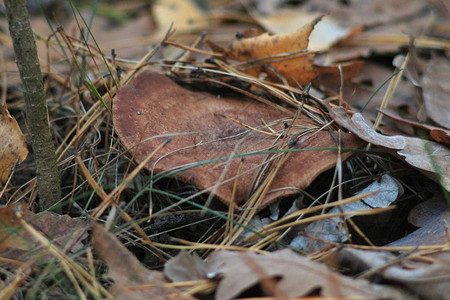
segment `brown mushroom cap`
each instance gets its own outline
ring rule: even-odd
[[[123,144],[132,154],[137,162],[141,162],[170,136],[172,140],[152,157],[145,167],[157,173],[185,165],[226,157],[222,160],[203,164],[178,172],[174,176],[183,181],[191,183],[202,189],[209,188],[220,182],[214,191],[215,195],[228,204],[232,201],[237,204],[242,204],[247,200],[256,179],[261,170],[265,165],[266,154],[249,155],[244,157],[226,158],[251,152],[271,149],[278,135],[270,135],[249,129],[248,125],[270,134],[271,130],[281,133],[284,128],[283,123],[292,118],[295,112],[289,114],[249,99],[241,98],[226,98],[204,92],[195,92],[182,88],[167,77],[153,72],[145,71],[121,89],[114,100],[113,117],[116,131]],[[308,186],[315,177],[336,163],[337,151],[318,151],[293,152],[277,174],[264,200],[264,204],[281,196],[291,195]],[[304,142],[297,144],[294,148],[306,148],[337,147],[329,131],[322,131],[313,135]],[[343,147],[354,148],[359,147],[359,141],[351,134],[342,134]],[[296,124],[311,127],[312,123],[308,118],[301,116]],[[235,200],[231,198],[236,180]],[[343,154],[344,159],[349,156],[348,152]]]

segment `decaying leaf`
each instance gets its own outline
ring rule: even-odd
[[[324,82],[331,84],[336,83],[336,90],[338,90],[340,86],[341,80],[341,76],[344,81],[352,79],[360,74],[364,66],[363,62],[359,60],[354,60],[356,61],[347,62],[329,66],[315,65],[315,69],[317,77],[314,83],[316,84],[320,84]]]
[[[437,142],[450,146],[450,131],[433,126],[413,121],[405,119],[390,111],[385,110],[381,110],[382,113],[386,116],[397,121],[413,126],[419,128],[423,129],[429,132],[432,138]]]
[[[333,17],[334,21],[344,28],[350,28],[361,27],[360,32],[348,39],[345,39],[334,47],[326,55],[329,62],[347,60],[369,56],[374,53],[384,53],[397,51],[399,46],[408,44],[410,36],[423,36],[430,27],[435,19],[435,14],[427,1],[419,0],[393,0],[381,2],[375,1],[362,1],[347,3],[337,1],[317,0],[307,1],[301,6],[302,10],[307,11],[311,14],[316,13],[329,14]]]
[[[159,150],[146,165],[146,169],[158,172],[166,172],[182,180],[213,192],[226,203],[242,204],[248,198],[257,180],[264,176],[264,170],[271,164],[267,162],[267,155],[252,152],[276,149],[283,140],[278,136],[286,130],[284,123],[289,124],[295,113],[290,114],[247,99],[218,97],[210,93],[194,92],[182,88],[165,76],[149,72],[143,72],[128,85],[123,87],[115,98],[113,108],[115,128],[122,142],[138,162],[142,161],[169,137],[173,140]],[[337,152],[326,150],[292,152],[278,172],[265,199],[265,204],[279,197],[296,193],[299,189],[307,187],[314,178],[336,163]],[[318,128],[312,121],[301,115],[293,126],[296,134],[305,133],[291,149],[295,150],[338,146],[332,136],[333,132],[320,131],[308,134],[304,130]],[[357,148],[361,142],[350,134],[342,134],[342,148]],[[222,160],[200,164],[196,163],[220,158]],[[349,157],[350,152],[343,152],[343,159]],[[179,170],[187,166],[193,167]]]
[[[428,64],[422,82],[424,101],[425,106],[428,117],[441,126],[450,129],[450,97],[449,99],[450,91],[450,64],[448,58],[433,58]]]
[[[422,227],[427,223],[440,216],[440,214],[445,213],[448,206],[444,200],[437,197],[432,197],[434,198],[429,199],[424,202],[417,204],[410,212],[408,216],[408,222],[412,224],[417,227]]]
[[[278,34],[291,31],[294,28],[300,28],[306,25],[322,15],[323,13],[310,11],[300,8],[285,8],[272,11],[270,15],[264,15],[254,11],[250,12],[254,19],[269,32],[273,34]],[[309,43],[308,48],[312,50],[327,50],[336,42],[346,37],[352,32],[351,28],[346,28],[338,23],[334,15],[326,15],[314,28],[309,38]]]
[[[319,76],[319,80],[325,80],[340,81],[341,73],[337,65],[321,66],[314,63],[315,52],[308,49],[309,39],[311,34],[323,16],[319,16],[308,22],[300,29],[290,33],[280,33],[273,35],[266,33],[234,41],[231,45],[225,48],[219,46],[211,42],[208,42],[211,48],[215,51],[223,53],[228,58],[246,62],[248,64],[243,66],[243,70],[252,75],[257,76],[263,72],[267,74],[272,78],[276,80],[281,76],[287,80],[290,84],[297,85],[299,84],[304,85],[314,80]],[[341,63],[343,79],[347,80],[356,76],[361,72],[363,65],[362,61]]]
[[[222,52],[229,58],[241,61],[255,60],[255,64],[250,64],[250,68],[244,69],[248,73],[257,76],[263,71],[276,78],[278,74],[286,78],[288,81],[303,85],[307,84],[316,78],[316,74],[313,63],[314,54],[307,50],[309,37],[315,25],[321,20],[320,16],[300,29],[290,33],[275,34],[271,36],[267,33],[254,37],[234,41],[231,45],[226,48],[219,47],[211,42],[208,43],[214,51]],[[270,68],[263,66],[270,63]],[[277,75],[272,71],[276,69]],[[261,67],[254,67],[255,65]]]
[[[164,264],[164,273],[171,281],[176,282],[189,281],[206,279],[206,266],[202,259],[195,253],[190,254],[186,251],[182,250],[174,257]]]
[[[376,299],[394,297],[396,292],[389,288],[372,284],[364,280],[355,280],[332,271],[324,265],[301,256],[288,249],[284,249],[265,255],[259,255],[249,252],[218,251],[212,254],[207,261],[208,275],[216,274],[221,280],[216,292],[216,300],[232,299],[248,288],[264,280],[277,278],[274,289],[286,298],[305,296],[314,291],[318,292],[321,297],[352,297],[368,299]]]
[[[398,240],[391,243],[387,246],[412,246],[435,245],[441,245],[445,244],[449,242],[449,238],[448,233],[450,230],[450,210],[448,207],[444,207],[440,211],[429,217],[426,223],[422,225],[419,229]]]
[[[421,299],[447,299],[450,292],[450,252],[446,251],[437,254],[435,259],[421,262],[404,259],[399,259],[399,257],[387,252],[366,251],[357,249],[347,248],[343,248],[338,255],[340,260],[347,266],[352,267],[355,271],[360,272],[372,269],[377,270],[377,274],[390,281],[400,283],[408,288]],[[401,298],[402,300],[406,295],[404,292]]]
[[[30,250],[30,241],[26,240],[24,235],[25,233],[20,224],[20,220],[17,218],[16,213],[19,213],[26,216],[27,212],[26,207],[24,204],[17,203],[0,208],[0,225],[2,229],[0,232],[0,252],[3,256],[6,251],[10,251],[18,249],[21,250]]]
[[[290,244],[291,246],[304,251],[309,252],[317,251],[328,245],[327,242],[346,242],[348,236],[346,232],[346,227],[344,226],[342,217],[334,217],[314,222],[308,225],[298,236],[294,238]],[[359,201],[350,203],[339,207],[334,207],[326,213],[330,214],[336,214],[342,212],[350,213],[346,218],[351,217],[351,212],[376,208],[383,208],[387,207],[403,193],[403,188],[396,180],[389,175],[385,174],[378,180],[356,194],[364,194],[377,191],[377,194],[367,197]]]
[[[365,141],[372,144],[395,150],[395,153],[402,159],[411,165],[421,170],[433,173],[439,170],[443,186],[450,191],[450,150],[445,146],[413,137],[395,136],[386,136],[378,133],[371,128],[366,122],[360,113],[355,113],[352,117],[348,116],[343,108],[337,107],[329,110],[334,120],[339,124],[355,134],[360,138]],[[429,149],[426,148],[428,144]],[[435,169],[437,165],[438,170]]]
[[[28,154],[28,150],[26,140],[17,122],[9,113],[6,106],[3,106],[0,110],[0,180],[0,184],[6,180],[12,168],[16,162],[23,162]]]
[[[22,228],[19,218],[22,218],[55,244],[60,247],[66,252],[75,252],[83,247],[82,241],[87,235],[88,223],[84,220],[74,219],[66,215],[58,216],[46,211],[37,215],[26,209],[26,205],[17,203],[0,208],[0,255],[12,259],[24,261],[29,259],[34,255],[40,255],[35,250],[41,248],[41,243],[31,234]],[[18,213],[23,217],[18,217]]]
[[[148,270],[138,261],[136,257],[123,246],[114,235],[105,230],[103,226],[99,225],[94,225],[92,234],[93,240],[93,246],[102,260],[106,262],[109,266],[108,277],[112,278],[115,282],[111,289],[112,293],[116,299],[122,299],[126,300],[135,299],[193,299],[193,297],[182,295],[178,289],[171,287],[166,287],[167,282],[162,272]]]

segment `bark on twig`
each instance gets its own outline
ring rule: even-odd
[[[55,151],[55,147],[52,140],[45,97],[45,91],[35,42],[29,19],[28,12],[26,8],[26,0],[4,0],[8,19],[9,28],[13,43],[17,64],[23,85],[23,90],[26,106],[26,112],[28,127],[30,132],[33,151],[36,165],[37,177],[37,184],[41,208],[45,210],[60,200],[61,191],[60,174],[57,165]]]

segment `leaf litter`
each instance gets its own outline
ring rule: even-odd
[[[445,97],[445,66],[450,48],[445,24],[446,3],[394,0],[381,4],[375,1],[346,3],[313,0],[295,4],[277,0],[270,4],[221,1],[174,1],[106,3],[88,26],[94,7],[81,6],[81,13],[60,2],[51,21],[38,14],[33,17],[45,78],[50,116],[63,174],[63,200],[49,212],[35,214],[39,199],[33,178],[33,153],[10,174],[11,165],[0,168],[8,179],[0,192],[2,208],[1,261],[3,267],[0,296],[57,297],[70,294],[82,298],[183,298],[224,299],[259,296],[288,297],[340,297],[445,298],[448,294],[448,210],[441,184],[448,189],[448,152]],[[22,115],[23,104],[15,75],[11,43],[0,33],[7,69],[2,78],[2,98],[11,114],[26,128]],[[410,59],[397,86],[389,83],[401,70],[393,56],[410,52]],[[374,129],[370,123],[381,110],[397,117],[383,119]],[[112,106],[112,117],[97,98]],[[104,12],[122,12],[110,18]],[[387,285],[375,284],[381,277]],[[293,240],[302,241],[299,245],[289,245]],[[61,27],[47,28],[50,22]],[[425,206],[430,197],[435,203]]]

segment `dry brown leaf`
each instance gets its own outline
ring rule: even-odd
[[[165,76],[145,71],[129,84],[121,89],[114,101],[113,110],[115,128],[122,142],[138,162],[142,161],[170,136],[173,140],[155,154],[145,166],[149,170],[166,173],[181,167],[203,161],[225,157],[225,159],[183,170],[173,175],[182,180],[193,184],[203,189],[210,188],[218,183],[218,187],[214,192],[224,202],[241,204],[247,200],[259,170],[267,164],[264,154],[252,155],[230,159],[226,157],[264,150],[277,149],[274,145],[279,134],[285,130],[284,122],[289,122],[295,112],[289,114],[247,99],[218,97],[212,94],[201,92],[193,92],[182,88]],[[307,187],[314,178],[336,163],[337,155],[336,151],[311,151],[293,152],[277,174],[265,199],[265,204],[276,198],[297,193],[298,189]],[[322,131],[302,137],[292,149],[302,149],[338,146],[329,131]],[[358,148],[360,141],[350,134],[342,134],[342,146],[348,148]],[[317,128],[308,118],[300,116],[295,125],[301,125],[307,128]],[[232,196],[236,176],[238,176],[234,200]],[[350,152],[343,152],[343,159],[349,157]],[[244,126],[250,126],[267,133],[249,129]],[[277,134],[271,135],[273,129]]]
[[[300,28],[306,25],[322,15],[323,15],[323,12],[312,12],[298,7],[296,8],[285,8],[272,11],[270,15],[264,15],[254,11],[250,12],[252,17],[263,27],[269,32],[273,34],[277,34],[290,31],[294,28]],[[344,38],[351,33],[351,29],[339,25],[334,15],[327,15],[315,27],[309,38],[309,43],[308,48],[311,50],[327,50],[335,43],[339,40]]]
[[[435,213],[428,218],[424,224],[420,224],[422,227],[404,237],[387,245],[390,246],[396,247],[401,246],[411,246],[434,245],[443,245],[449,242],[449,238],[448,233],[450,229],[450,209],[442,201],[443,205],[440,207],[441,211],[435,211]]]
[[[398,156],[409,164],[428,173],[434,174],[436,171],[435,164],[438,166],[443,186],[450,191],[450,150],[445,146],[432,142],[425,141],[421,139],[413,137],[397,136],[387,136],[380,134],[373,130],[360,113],[356,113],[352,116],[347,115],[344,109],[340,107],[329,108],[330,114],[337,123],[353,133],[363,140],[369,143],[395,150],[395,152]],[[431,148],[427,151],[426,144]],[[433,175],[432,179],[437,179]]]
[[[372,284],[367,281],[352,279],[334,272],[321,263],[312,261],[288,249],[284,249],[265,255],[259,255],[249,252],[243,252],[221,251],[213,253],[208,259],[208,274],[222,276],[215,295],[218,300],[234,298],[246,289],[264,280],[272,278],[282,278],[275,281],[275,289],[286,298],[301,296],[306,296],[315,290],[321,297],[361,297],[365,299],[377,299],[393,297],[397,293],[388,288]]]
[[[220,47],[210,42],[208,43],[214,51],[222,52],[229,58],[242,61],[261,59],[250,68],[244,69],[248,73],[257,76],[263,71],[276,78],[278,74],[282,76],[290,82],[296,83],[304,85],[310,82],[316,78],[316,72],[313,64],[314,54],[307,50],[309,37],[314,27],[320,20],[321,20],[321,16],[300,29],[290,33],[284,33],[273,35],[266,33],[255,37],[242,39],[235,41],[229,46],[225,48]],[[269,68],[261,66],[268,63],[278,73],[277,75]],[[289,55],[285,57],[277,57],[277,55]],[[252,67],[256,65],[261,67]]]
[[[187,251],[183,250],[178,253],[178,255],[170,259],[164,266],[164,273],[171,281],[176,282],[199,280],[206,279],[206,266],[202,259],[195,253],[189,254]]]
[[[0,110],[1,113],[0,118],[0,184],[6,181],[11,170],[15,163],[24,161],[28,154],[28,150],[26,140],[17,122],[9,113],[6,106],[3,106]]]
[[[416,299],[447,299],[450,292],[450,251],[444,251],[432,254],[433,259],[412,261],[414,260],[408,260],[407,255],[403,257],[396,256],[388,252],[371,251],[349,248],[345,248],[338,252],[338,259],[348,267],[352,267],[354,271],[359,272],[370,270],[377,270],[377,274],[390,282],[395,282],[400,283],[411,291]],[[403,292],[400,299],[407,299],[409,295]]]
[[[34,251],[41,246],[40,242],[35,239],[33,235],[23,229],[21,225],[20,220],[16,213],[18,213],[30,224],[54,244],[62,248],[67,252],[73,252],[83,248],[82,240],[87,236],[86,232],[88,228],[86,220],[74,219],[66,215],[58,216],[46,211],[37,215],[26,209],[26,205],[17,203],[0,208],[0,254],[4,257],[24,261],[29,259],[33,256],[40,255]]]
[[[428,117],[441,126],[442,126],[450,130],[450,65],[449,58],[433,58],[428,64],[422,81],[422,85],[424,101],[425,106]]]
[[[296,31],[289,33],[278,33],[274,35],[270,35],[266,33],[256,35],[247,33],[244,37],[251,36],[233,42],[230,46],[223,48],[211,42],[208,42],[213,50],[219,52],[224,53],[226,57],[241,61],[248,61],[248,66],[243,66],[244,71],[254,76],[258,76],[261,72],[265,72],[274,79],[278,80],[280,75],[290,83],[295,85],[299,84],[304,85],[317,78],[321,81],[327,81],[340,82],[341,75],[337,64],[333,65],[322,65],[314,63],[315,52],[309,51],[309,43],[310,35],[315,32],[318,25],[322,24],[320,15],[312,19],[302,20],[302,28]],[[363,65],[362,61],[353,61],[355,62],[341,63],[343,79],[347,80],[359,75],[362,69]],[[315,47],[328,47],[330,42],[325,42],[322,46],[318,46],[317,41]]]
[[[334,21],[342,28],[354,28],[361,27],[363,30],[351,39],[345,39],[334,47],[326,54],[327,61],[331,62],[351,60],[357,58],[370,56],[374,53],[384,53],[397,51],[400,46],[406,46],[408,43],[408,36],[423,36],[431,26],[435,18],[435,15],[429,2],[421,0],[394,0],[379,2],[381,1],[357,1],[349,3],[345,3],[337,1],[319,0],[305,1],[301,9],[311,14],[330,14]],[[398,36],[407,38],[400,42]],[[370,41],[373,37],[378,38],[378,41]]]
[[[384,115],[390,118],[403,123],[419,128],[423,129],[428,131],[433,139],[437,142],[450,146],[450,131],[433,126],[413,121],[403,118],[394,113],[390,111],[384,110],[380,110]]]
[[[112,293],[116,299],[130,300],[145,299],[195,299],[189,296],[182,295],[178,289],[165,286],[167,283],[162,272],[148,270],[141,264],[134,255],[125,248],[114,235],[105,230],[103,226],[96,224],[93,228],[92,236],[93,242],[93,246],[102,260],[108,264],[109,268],[107,276],[114,280],[114,284],[111,288]]]
[[[363,69],[363,65],[364,65],[362,61],[356,60],[357,61],[348,62],[331,66],[327,66],[315,65],[315,69],[317,74],[317,78],[314,84],[326,82],[330,84],[336,83],[336,89],[338,91],[341,80],[341,72],[339,69],[339,65],[342,71],[342,80],[346,81],[355,77],[359,75]]]
[[[87,237],[87,229],[90,227],[86,219],[76,219],[66,215],[57,215],[50,212],[44,212],[33,216],[33,218],[29,218],[29,222],[55,244],[63,248],[67,251],[74,252],[79,250],[83,247],[83,243],[81,241]]]
[[[436,141],[445,145],[450,146],[450,132],[446,130],[438,129],[431,129],[430,132],[431,137]]]
[[[20,220],[17,218],[16,213],[19,213],[25,215],[27,214],[26,206],[24,204],[16,203],[0,208],[0,224],[1,228],[0,233],[0,252],[3,257],[8,252],[16,250],[30,250],[30,241],[24,238],[25,233],[20,224]]]

